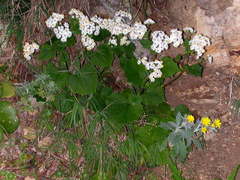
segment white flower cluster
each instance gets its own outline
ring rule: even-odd
[[[179,47],[182,43],[183,45],[183,42],[182,31],[180,31],[176,29],[172,29],[171,31],[170,38],[170,43],[173,43],[174,48],[175,47]]]
[[[148,25],[155,24],[155,21],[150,18],[149,18],[143,22],[145,23],[143,24]]]
[[[160,53],[164,50],[166,50],[170,47],[167,45],[171,42],[169,37],[162,31],[154,31],[151,35],[152,39],[152,43],[151,48],[152,50],[158,53]]]
[[[92,50],[96,45],[95,41],[93,39],[86,35],[85,37],[84,34],[81,38],[82,45],[85,47],[86,47],[87,50]]]
[[[204,47],[205,49],[205,45],[206,46],[210,45],[210,41],[209,38],[206,37],[200,34],[196,35],[195,35],[191,41],[190,39],[190,49],[195,51],[197,54],[196,58],[198,59],[198,58],[202,56],[205,51]]]
[[[72,17],[78,19],[79,23],[79,28],[81,31],[82,36],[81,41],[84,47],[86,47],[87,50],[92,50],[96,45],[95,41],[88,35],[99,35],[100,31],[100,26],[97,25],[93,22],[86,16],[80,11],[76,9],[71,9],[69,13]]]
[[[47,27],[50,28],[55,28],[58,23],[59,22],[60,22],[64,19],[64,15],[63,14],[53,13],[52,14],[45,22]]]
[[[169,48],[169,44],[172,43],[174,47],[179,47],[183,42],[182,31],[180,31],[176,29],[172,29],[171,32],[170,36],[166,35],[163,31],[155,31],[151,34],[152,40],[153,44],[152,42],[151,49],[154,51],[158,53],[162,53],[161,52],[168,49]]]
[[[147,27],[141,23],[140,22],[136,22],[138,23],[135,23],[132,27],[129,35],[131,40],[135,40],[142,39],[144,35],[147,31]]]
[[[147,31],[147,27],[143,24],[139,22],[135,23],[134,25],[130,25],[130,21],[132,20],[132,15],[124,11],[117,11],[112,19],[108,18],[108,19],[101,18],[96,15],[91,18],[90,19],[86,16],[80,11],[76,9],[71,9],[69,13],[73,18],[77,18],[79,21],[79,27],[81,31],[82,35],[86,36],[87,35],[97,35],[100,33],[100,29],[104,29],[108,30],[111,34],[112,36],[117,36],[123,34],[124,36],[120,41],[120,45],[126,45],[130,43],[129,39],[134,40],[142,39],[144,35]],[[117,45],[117,41],[116,41],[115,37],[113,37],[109,40],[109,44],[116,45]],[[92,49],[87,46],[85,46],[87,49]],[[93,39],[90,40],[90,36],[88,41],[93,41]],[[89,44],[86,42],[85,41],[85,45]]]
[[[53,31],[55,34],[57,39],[59,39],[63,42],[66,42],[67,40],[68,37],[69,39],[72,35],[72,33],[69,28],[69,25],[66,21],[62,26],[61,22],[64,18],[64,16],[63,14],[53,13],[52,12],[52,16],[49,17],[46,21],[46,23],[45,21],[47,27],[53,29]]]
[[[31,55],[36,51],[34,50],[38,50],[39,49],[39,45],[36,43],[28,44],[30,43],[26,42],[23,48],[23,54],[25,59],[27,60],[31,60]]]
[[[69,39],[72,35],[72,33],[69,28],[69,24],[66,22],[62,25],[60,25],[53,29],[53,30],[55,34],[57,39],[59,39],[63,42],[66,42],[68,37]]]
[[[138,60],[138,64],[143,64],[147,70],[152,70],[154,71],[150,73],[149,78],[151,82],[154,82],[156,78],[161,78],[162,75],[161,68],[163,68],[163,64],[162,64],[163,62],[156,59],[157,60],[152,61],[148,61],[147,57],[144,57]]]
[[[112,36],[109,40],[109,44],[115,46],[117,46],[118,45],[117,40],[115,36]]]
[[[126,46],[130,44],[130,42],[127,37],[128,36],[123,36],[120,40],[120,46],[122,46],[126,45]]]

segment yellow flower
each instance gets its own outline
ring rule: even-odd
[[[202,133],[206,134],[205,133],[207,132],[207,128],[206,127],[202,127],[201,129]]]
[[[194,116],[190,115],[186,115],[188,116],[186,118],[189,123],[193,123],[195,119]]]
[[[213,123],[215,127],[220,128],[222,123],[221,124],[221,120],[219,119],[215,119]]]
[[[211,125],[212,128],[216,128],[215,124],[213,122]]]
[[[202,117],[201,119],[201,123],[205,126],[209,126],[211,122],[210,118],[208,117]]]

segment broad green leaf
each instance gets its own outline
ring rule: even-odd
[[[90,62],[94,64],[95,65],[105,68],[110,67],[112,65],[113,59],[113,54],[111,49],[108,45],[104,44],[100,46],[99,46],[97,51],[93,52],[88,52],[87,54],[90,59]]]
[[[136,128],[135,133],[136,138],[146,146],[148,146],[147,147],[155,144],[156,143],[162,143],[167,137],[169,133],[170,132],[162,128],[158,127],[156,127],[145,125],[146,126],[138,127]]]
[[[9,82],[0,82],[0,97],[3,98],[9,98],[15,96],[15,87]]]
[[[9,102],[4,101],[0,101],[0,126],[8,133],[12,133],[17,129],[19,125],[19,121],[16,115],[16,111],[15,110],[11,105]]]
[[[70,74],[70,73],[62,71],[59,71],[55,65],[51,63],[48,63],[44,68],[44,72],[50,76],[53,80],[59,87],[64,88],[68,85],[68,81]]]
[[[162,57],[163,65],[164,66],[161,70],[163,74],[164,77],[170,77],[174,75],[178,72],[180,72],[180,70],[177,64],[178,63],[175,63],[171,57],[164,57],[163,59]]]
[[[188,73],[193,75],[196,76],[200,76],[201,78],[203,71],[203,66],[200,64],[196,64],[189,66],[190,65],[185,65],[184,68]]]
[[[132,122],[138,120],[141,115],[142,115],[143,109],[141,105],[142,104],[131,105],[133,104],[125,103],[114,103],[114,102],[111,104],[109,104],[106,111],[108,120],[114,122],[115,122],[118,124],[124,124]]]
[[[124,71],[126,78],[127,76],[128,81],[134,85],[139,86],[143,85],[144,79],[145,81],[146,73],[145,69],[142,65],[138,65],[137,63],[137,60],[135,58],[131,58],[129,59],[125,57],[123,57],[119,60],[121,60],[120,64]]]
[[[164,90],[163,88],[159,86],[159,87],[154,88],[150,88],[146,89],[146,90],[142,96],[144,104],[149,105],[158,105],[166,101],[165,100]]]
[[[40,52],[38,58],[41,60],[49,60],[55,57],[56,55],[56,51],[54,47],[50,45],[45,43],[45,44],[40,47]]]
[[[69,80],[69,86],[71,90],[75,93],[82,95],[86,95],[95,93],[96,92],[97,84],[98,79],[97,76],[96,70],[92,67],[88,65],[85,65],[84,67],[80,69],[79,73],[75,75],[70,75]]]

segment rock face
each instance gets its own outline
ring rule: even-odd
[[[170,14],[181,22],[182,26],[193,26],[198,32],[208,36],[212,41],[212,45],[208,49],[207,54],[211,54],[214,58],[214,63],[210,66],[218,67],[227,66],[231,66],[234,71],[240,69],[240,0],[198,0],[196,1],[192,0],[174,1],[170,0],[168,6]]]

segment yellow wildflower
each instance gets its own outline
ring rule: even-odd
[[[212,128],[216,128],[216,127],[215,123],[212,123],[211,126]]]
[[[186,118],[189,123],[193,123],[195,119],[194,116],[190,115],[186,115],[188,116]]]
[[[208,117],[202,117],[201,119],[201,123],[205,126],[209,126],[211,122],[210,118]]]
[[[202,127],[201,129],[202,133],[206,134],[205,133],[207,132],[207,128],[206,127]]]
[[[215,127],[220,128],[222,123],[221,124],[221,120],[219,119],[215,119],[213,123],[215,126]]]

